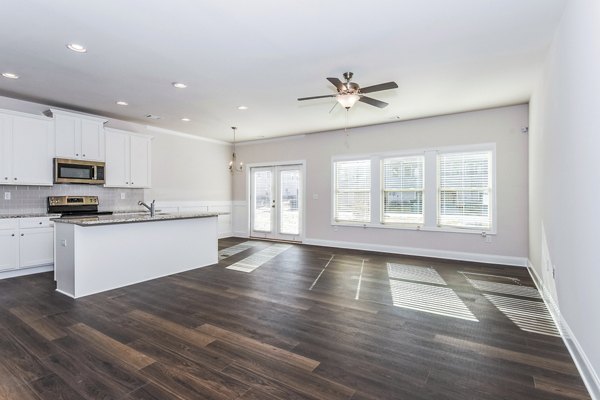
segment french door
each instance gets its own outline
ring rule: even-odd
[[[252,237],[282,240],[300,241],[302,236],[303,196],[302,190],[303,186],[302,165],[282,165],[280,166],[254,167],[250,169],[251,200],[250,233]]]

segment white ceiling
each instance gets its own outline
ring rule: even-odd
[[[231,140],[230,126],[238,126],[238,138],[244,140],[337,129],[345,125],[345,111],[339,107],[329,115],[334,99],[297,102],[296,97],[333,94],[335,89],[324,79],[329,76],[342,78],[343,71],[354,71],[354,81],[364,86],[395,80],[400,88],[370,95],[391,104],[383,110],[359,102],[349,113],[347,118],[351,127],[527,102],[540,69],[540,65],[562,11],[566,0],[403,0],[288,1],[268,0],[195,1],[191,0],[86,0],[20,0],[3,2],[0,17],[0,72],[15,72],[22,77],[16,81],[0,77],[0,95],[41,102],[222,140]],[[80,55],[66,49],[65,44],[72,42],[84,44],[89,52]],[[182,81],[190,86],[182,90],[171,87],[171,82]],[[163,116],[156,123],[143,117],[149,113]],[[128,108],[115,105],[116,99],[130,102]],[[250,107],[245,112],[237,109],[240,104]],[[181,117],[190,117],[192,122],[181,122]]]

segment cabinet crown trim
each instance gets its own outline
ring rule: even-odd
[[[133,136],[136,136],[148,139],[154,139],[154,136],[146,134],[119,129],[107,127],[105,127],[105,132],[109,132],[116,133],[125,134]]]
[[[108,122],[108,118],[98,116],[80,113],[64,110],[51,108],[44,113],[47,117],[52,117],[55,115],[62,115],[91,120],[104,123]]]
[[[28,113],[24,112],[16,111],[5,109],[0,109],[0,114],[4,114],[5,115],[22,117],[35,119],[47,121],[51,121],[52,119],[47,116]]]

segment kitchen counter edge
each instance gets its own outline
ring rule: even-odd
[[[107,215],[94,218],[96,219],[84,218],[56,218],[50,219],[56,223],[72,224],[86,227],[93,226],[120,224],[134,223],[153,222],[173,220],[190,219],[213,217],[217,217],[222,213],[212,212],[207,212],[203,213],[168,214],[151,216],[149,215],[137,215],[133,216],[119,215]]]

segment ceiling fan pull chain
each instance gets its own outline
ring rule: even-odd
[[[349,140],[348,129],[348,117],[349,109],[346,109],[345,120],[345,126],[344,130],[345,134],[345,147],[348,148],[349,148]]]

